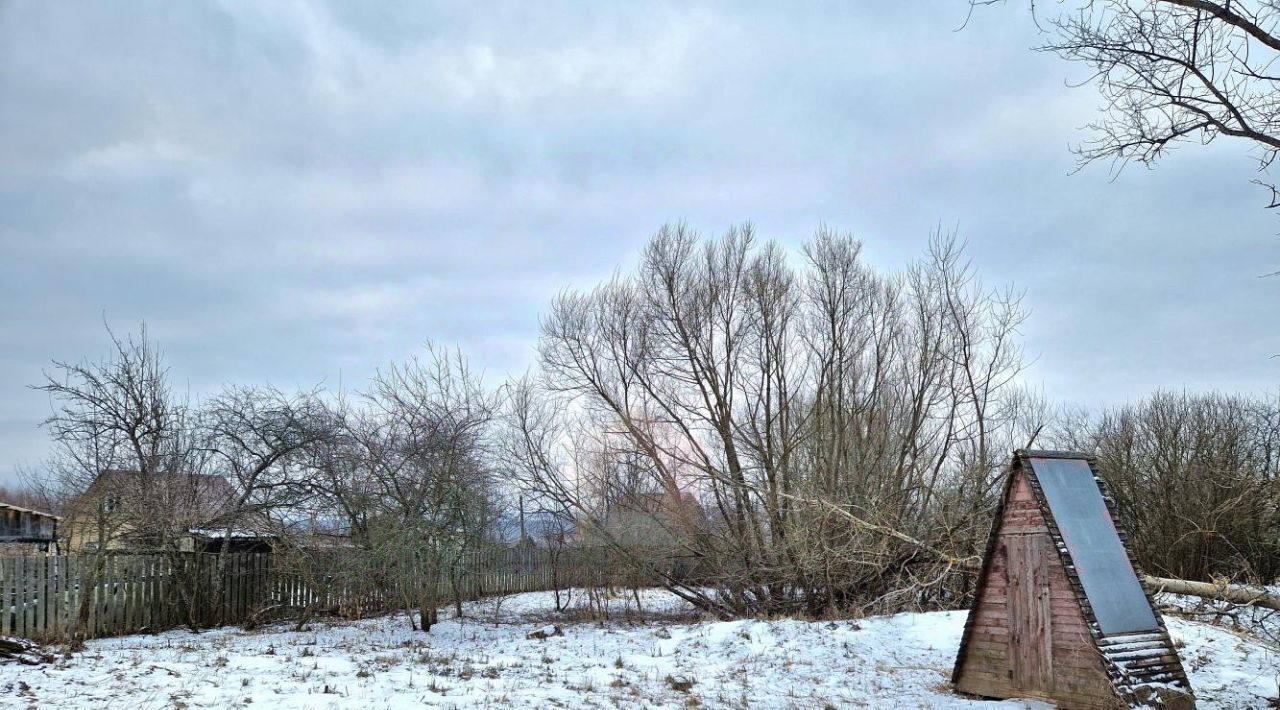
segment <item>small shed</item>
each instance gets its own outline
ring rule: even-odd
[[[50,545],[56,545],[58,517],[50,514],[0,502],[0,543],[8,545],[35,545],[47,550]]]
[[[972,607],[966,622],[952,678],[957,692],[991,698],[1040,698],[1068,708],[1108,708],[1141,705],[1183,709],[1195,707],[1191,687],[1163,621],[1141,580],[1113,501],[1097,469],[1096,458],[1084,453],[1019,450],[1014,454],[994,521]]]

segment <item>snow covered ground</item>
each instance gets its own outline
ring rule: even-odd
[[[305,633],[278,626],[256,631],[226,629],[194,634],[184,631],[92,641],[84,651],[45,667],[0,666],[0,707],[81,708],[375,708],[508,706],[521,707],[753,707],[998,708],[1045,707],[1041,704],[977,702],[950,694],[948,680],[964,619],[964,612],[909,614],[842,622],[700,620],[679,599],[655,590],[642,594],[643,617],[628,599],[613,599],[609,622],[581,621],[582,613],[554,614],[550,593],[535,593],[467,605],[465,618],[445,620],[428,634],[411,631],[402,616],[347,623],[318,623]],[[1168,620],[1203,708],[1261,708],[1277,695],[1280,655],[1257,640],[1214,626],[1172,618]],[[526,638],[554,621],[564,633],[544,640]]]

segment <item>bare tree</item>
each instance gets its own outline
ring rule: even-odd
[[[272,516],[295,502],[300,491],[298,458],[324,431],[316,392],[291,397],[269,388],[229,387],[202,407],[174,394],[160,350],[142,328],[138,335],[119,338],[109,331],[113,352],[101,362],[58,363],[38,388],[49,395],[56,409],[45,423],[54,441],[54,452],[42,470],[27,472],[28,483],[58,505],[65,517],[63,532],[90,561],[89,570],[95,575],[101,572],[104,555],[114,550],[158,552],[166,556],[173,583],[168,586],[192,628],[218,620],[196,617],[196,596],[210,594],[197,582],[201,566],[210,562],[195,555],[197,538],[222,539],[217,564],[220,570],[231,538],[254,522],[258,534],[266,533]],[[80,612],[83,622],[88,611],[87,600]]]
[[[497,405],[495,394],[486,390],[460,354],[429,346],[427,356],[388,368],[377,375],[355,405],[341,400],[329,415],[336,424],[335,435],[315,442],[312,461],[315,473],[308,485],[330,510],[340,517],[364,560],[366,579],[403,608],[419,612],[413,627],[427,631],[436,622],[441,589],[452,582],[458,603],[457,576],[462,555],[483,543],[493,528],[495,495],[485,447],[488,429]]]
[[[55,410],[44,423],[54,440],[54,452],[44,471],[29,473],[28,484],[63,502],[63,510],[79,529],[65,531],[85,539],[91,556],[90,579],[95,580],[102,568],[102,555],[124,534],[155,549],[177,554],[190,521],[190,513],[200,507],[202,491],[192,472],[199,469],[202,455],[195,443],[189,404],[172,392],[159,349],[148,339],[145,326],[138,335],[119,338],[108,330],[113,348],[111,355],[101,361],[73,363],[57,361],[39,389],[49,395]],[[86,595],[78,615],[82,625],[87,619],[91,595]],[[189,604],[189,588],[177,583],[171,587]]]
[[[309,471],[303,464],[309,448],[332,434],[326,410],[315,391],[287,395],[273,388],[229,387],[201,408],[198,421],[201,446],[205,449],[209,468],[230,482],[225,500],[219,501],[217,517],[201,523],[206,526],[202,533],[219,541],[216,565],[219,571],[220,595],[227,592],[226,560],[239,534],[257,539],[279,537],[309,497]]]
[[[1066,3],[1059,14],[1041,18],[1053,37],[1039,48],[1088,67],[1102,98],[1101,118],[1089,125],[1094,137],[1077,149],[1082,164],[1105,159],[1118,168],[1134,160],[1149,166],[1174,147],[1185,142],[1208,143],[1220,136],[1244,140],[1256,148],[1260,172],[1267,173],[1280,149],[1280,77],[1273,67],[1280,52],[1280,5],[1272,1],[1202,0],[1090,0]],[[1266,178],[1254,181],[1270,189],[1270,207],[1280,206],[1280,195]],[[971,0],[971,6],[995,4],[1004,0]],[[1044,7],[1031,4],[1034,12]]]
[[[292,508],[304,483],[298,459],[312,445],[331,434],[326,410],[315,391],[288,395],[275,388],[229,387],[201,407],[199,423],[203,446],[210,457],[207,465],[231,480],[236,497],[229,502],[223,525],[228,536],[252,517],[264,522],[272,512]]]

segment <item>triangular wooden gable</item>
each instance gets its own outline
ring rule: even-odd
[[[1135,575],[1139,574],[1111,499],[1091,457],[1071,452],[1018,451],[1015,456],[998,505],[974,599],[965,627],[952,679],[959,692],[993,698],[1034,697],[1053,701],[1066,707],[1099,708],[1159,701],[1169,707],[1194,707],[1190,687],[1167,632],[1147,590],[1141,591],[1155,618],[1155,628],[1141,633],[1103,634],[1053,512],[1030,459],[1078,459],[1086,461]]]

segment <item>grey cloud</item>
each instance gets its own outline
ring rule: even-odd
[[[377,366],[415,351],[427,339],[459,344],[495,379],[529,365],[540,312],[561,287],[589,285],[635,259],[637,248],[660,223],[681,218],[709,233],[745,219],[794,247],[823,222],[865,238],[868,258],[883,269],[899,268],[920,254],[932,228],[958,226],[986,282],[1022,286],[1034,313],[1025,330],[1027,351],[1040,358],[1026,376],[1056,398],[1094,404],[1121,401],[1160,386],[1257,390],[1275,385],[1280,282],[1255,277],[1280,263],[1275,223],[1247,184],[1253,169],[1240,149],[1226,145],[1181,152],[1155,171],[1128,170],[1113,183],[1104,165],[1073,175],[1069,147],[1096,108],[1092,90],[1066,88],[1076,69],[1027,49],[1038,40],[1029,17],[1012,7],[983,12],[961,33],[965,4],[686,4],[502,3],[483,9],[443,3],[11,3],[0,5],[0,378],[0,476],[44,452],[44,397],[27,389],[49,360],[101,353],[103,313],[118,330],[146,321],[169,355],[174,372],[198,394],[226,382],[357,383]]]

